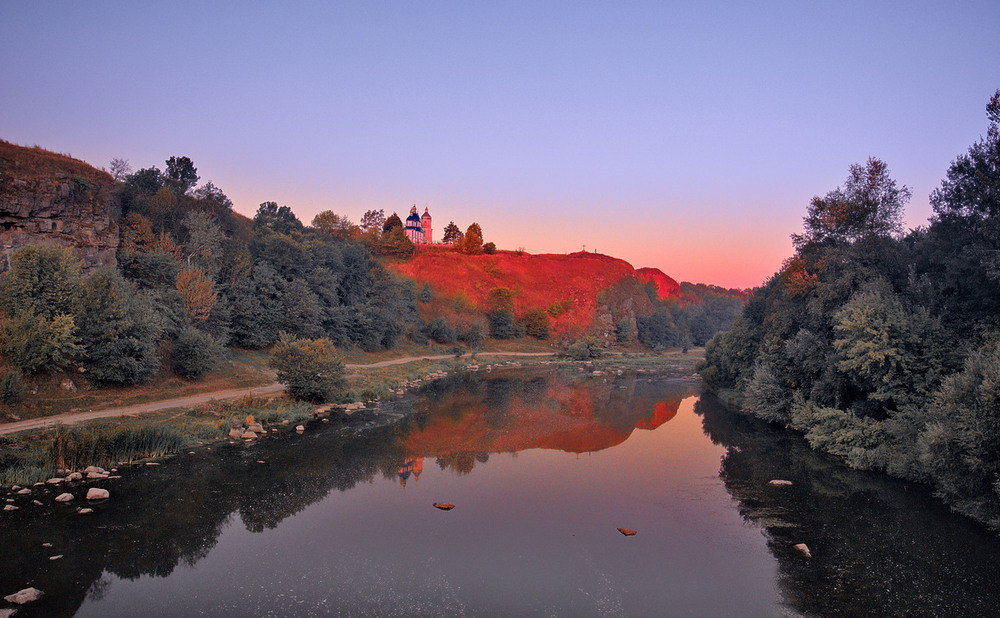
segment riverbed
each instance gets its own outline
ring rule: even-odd
[[[156,465],[122,468],[122,479],[105,484],[112,496],[87,516],[45,499],[37,511],[4,514],[0,582],[4,596],[31,585],[46,592],[41,600],[19,610],[19,616],[326,616],[571,616],[990,615],[996,611],[1000,542],[981,526],[949,512],[922,487],[848,469],[812,451],[793,433],[728,412],[690,380],[637,373],[594,375],[587,371],[541,368],[511,372],[456,375],[346,420],[312,424],[303,434],[272,436],[253,444],[214,444]],[[455,505],[450,511],[433,507],[441,501]],[[794,546],[805,543],[812,557]]]

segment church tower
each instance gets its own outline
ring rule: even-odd
[[[431,229],[432,219],[427,209],[425,206],[425,211],[422,216],[421,220],[424,236],[424,242],[428,244],[433,244],[432,233],[432,227]]]
[[[414,204],[410,211],[409,215],[406,219],[404,229],[406,236],[415,244],[421,244],[425,242],[425,236],[420,217],[417,213],[416,205]]]

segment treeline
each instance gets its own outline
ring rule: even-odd
[[[393,347],[417,317],[412,283],[399,280],[381,265],[365,244],[344,231],[342,218],[329,211],[316,216],[311,226],[304,226],[287,206],[263,202],[252,221],[232,212],[232,202],[210,182],[196,189],[198,172],[188,157],[170,157],[164,172],[155,167],[132,172],[124,161],[114,160],[111,170],[117,181],[121,237],[117,267],[105,268],[83,277],[79,262],[68,249],[28,245],[14,254],[11,268],[0,281],[0,353],[25,375],[79,366],[96,383],[131,384],[147,381],[159,370],[165,357],[178,374],[194,379],[212,370],[229,345],[258,349],[274,345],[282,331],[298,338],[327,338],[339,347],[357,346],[369,352]],[[19,376],[8,373],[3,386],[4,393],[17,394]]]
[[[662,300],[658,298],[655,284],[649,282],[645,286],[646,293],[655,308],[653,315],[637,318],[638,341],[651,348],[681,347],[685,352],[691,346],[704,346],[716,333],[730,329],[741,314],[746,295],[743,291],[711,285],[681,282],[679,295]],[[619,338],[621,340],[623,328],[619,326]]]
[[[800,430],[813,447],[838,455],[854,467],[879,470],[908,479],[931,483],[953,509],[1000,529],[1000,94],[998,90],[987,106],[989,131],[950,165],[946,177],[929,198],[934,212],[927,226],[902,234],[902,210],[911,192],[891,179],[885,164],[876,159],[852,167],[844,186],[812,200],[804,221],[804,233],[793,236],[796,252],[750,299],[734,328],[710,341],[701,373],[709,386],[739,401],[744,411]]]

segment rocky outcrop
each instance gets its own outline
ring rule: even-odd
[[[76,159],[37,148],[22,147],[0,140],[0,274],[9,268],[11,256],[16,249],[29,244],[43,244],[73,247],[80,258],[85,272],[101,266],[115,263],[119,234],[111,215],[114,204],[114,181],[110,175]]]

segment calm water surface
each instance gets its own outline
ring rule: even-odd
[[[19,615],[137,616],[483,615],[603,616],[994,615],[1000,598],[1000,544],[994,535],[940,506],[922,488],[848,470],[812,452],[794,434],[732,415],[700,393],[693,383],[644,375],[591,377],[576,372],[455,376],[346,425],[321,424],[304,434],[272,438],[250,446],[216,446],[153,468],[130,468],[111,486],[112,499],[89,518],[75,515],[73,507],[53,508],[44,516],[3,517],[2,594],[34,584],[48,596]],[[808,560],[792,546],[807,542],[814,556]],[[791,488],[767,485],[774,477],[793,481]],[[456,504],[451,512],[432,508],[437,500]],[[638,531],[634,537],[621,536],[618,526]]]

